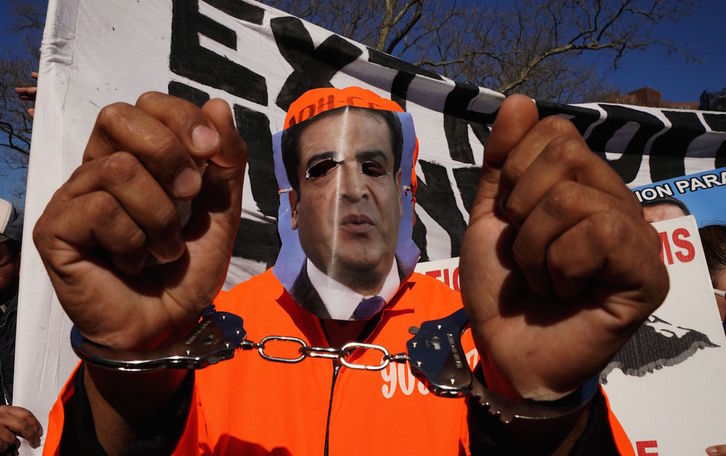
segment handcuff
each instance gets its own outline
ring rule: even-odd
[[[442,319],[423,322],[406,344],[411,371],[434,394],[444,397],[470,396],[491,414],[506,424],[567,419],[586,407],[597,392],[598,387],[597,376],[570,395],[556,401],[515,400],[502,397],[488,390],[483,383],[474,378],[466,360],[466,356],[461,344],[461,335],[470,323],[463,308]],[[200,369],[233,357],[238,349],[242,349],[246,333],[241,317],[233,313],[218,311],[212,305],[204,310],[196,327],[182,340],[166,347],[146,352],[113,350],[93,342],[83,336],[75,324],[71,331],[71,345],[77,355],[85,361],[104,368],[118,371],[139,372],[169,369]]]

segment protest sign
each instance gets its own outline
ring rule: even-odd
[[[636,456],[702,454],[707,446],[724,443],[723,424],[726,420],[726,395],[723,390],[722,380],[726,374],[726,339],[721,325],[704,255],[693,215],[655,222],[654,226],[661,236],[663,258],[670,277],[670,290],[663,305],[655,311],[601,373],[600,380],[608,396],[611,410],[617,417],[631,441]]]
[[[243,213],[226,287],[245,279],[273,265],[279,248],[276,227],[278,199],[272,161],[272,134],[281,129],[288,105],[309,88],[360,86],[397,101],[412,116],[418,133],[419,159],[415,169],[418,180],[413,237],[425,260],[458,257],[482,164],[483,145],[503,96],[493,91],[456,82],[337,35],[295,17],[252,1],[200,0],[97,2],[86,0],[50,1],[43,40],[37,105],[30,164],[25,227],[32,228],[53,193],[80,163],[86,140],[101,107],[114,102],[133,103],[143,92],[153,90],[170,93],[200,104],[212,97],[221,97],[231,104],[238,129],[249,146],[249,162],[243,200]],[[723,149],[726,114],[647,108],[597,103],[566,107],[538,100],[541,115],[558,114],[571,118],[595,152],[612,165],[626,182],[636,185],[726,165]],[[34,411],[44,424],[50,406],[76,361],[68,343],[69,322],[58,304],[30,236],[25,236],[22,266],[16,366],[16,401]]]

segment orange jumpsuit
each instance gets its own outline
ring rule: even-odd
[[[308,358],[297,364],[285,364],[266,361],[255,351],[238,351],[233,359],[197,371],[192,401],[184,432],[177,446],[176,454],[314,455],[439,454],[469,454],[466,402],[464,398],[440,398],[427,391],[421,382],[412,376],[408,365],[392,363],[382,371],[361,371],[334,364],[332,360]],[[266,335],[298,336],[311,346],[328,346],[327,340],[317,317],[296,304],[270,270],[218,295],[215,302],[217,309],[243,316],[248,339],[258,342]],[[406,351],[405,343],[412,336],[408,329],[425,321],[445,317],[462,307],[459,295],[440,282],[427,276],[414,274],[402,287],[383,312],[380,321],[365,342],[383,346],[392,354]],[[73,393],[70,381],[52,411],[45,451],[51,455],[58,446],[62,429],[63,402]],[[470,367],[479,361],[468,331],[462,338]],[[380,354],[363,353],[369,363],[376,364]]]

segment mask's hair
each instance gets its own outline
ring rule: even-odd
[[[400,121],[395,113],[391,111],[362,108],[350,106],[342,107],[326,111],[306,121],[297,124],[290,127],[283,132],[281,140],[281,148],[283,163],[291,186],[295,191],[299,199],[300,191],[300,186],[298,176],[298,169],[300,165],[300,157],[299,142],[303,131],[308,127],[316,122],[328,117],[340,115],[347,110],[357,110],[366,112],[368,114],[377,116],[383,119],[388,127],[391,144],[394,157],[394,176],[400,167],[402,152],[403,139],[402,128]]]

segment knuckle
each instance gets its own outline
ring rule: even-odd
[[[99,164],[97,171],[102,182],[108,182],[116,185],[121,184],[125,184],[132,180],[142,171],[142,167],[137,159],[131,154],[127,152],[117,152],[102,159]]]
[[[162,98],[166,97],[166,95],[160,92],[154,91],[149,91],[140,95],[137,100],[135,104],[138,107],[143,109],[145,107],[155,103]]]
[[[149,157],[150,160],[154,162],[162,162],[174,157],[177,147],[177,140],[175,136],[169,132],[166,131],[154,138],[155,143],[152,148]]]
[[[34,420],[32,416],[33,415],[30,415],[28,411],[24,411],[24,412],[20,418],[22,427],[26,429],[27,430],[31,430],[34,426]]]
[[[116,199],[109,193],[99,191],[89,195],[86,203],[86,207],[91,219],[95,220],[103,224],[110,224],[114,222],[122,210]]]
[[[524,221],[527,215],[527,207],[524,201],[521,200],[514,194],[508,197],[504,205],[504,209],[505,213],[509,219],[517,225],[521,225]]]
[[[47,238],[48,226],[47,219],[44,213],[39,218],[33,228],[32,234],[33,242],[40,251],[44,243],[45,239]]]
[[[540,121],[540,123],[544,129],[554,134],[555,137],[560,136],[564,136],[579,135],[579,133],[572,122],[562,117],[555,115],[546,117]]]
[[[117,102],[106,106],[101,109],[97,117],[97,124],[104,125],[109,125],[124,118],[132,108],[132,106],[124,102]]]
[[[35,245],[38,250],[41,251],[44,244],[45,236],[45,227],[41,216],[36,223],[33,228],[32,234],[32,238]]]
[[[584,150],[583,143],[579,138],[575,138],[568,136],[559,136],[552,140],[545,149],[542,156],[550,162],[558,164],[567,168],[572,168],[578,166],[582,163]]]
[[[548,191],[543,201],[548,213],[554,216],[562,216],[566,214],[576,207],[581,205],[582,194],[577,184],[571,181],[562,181],[553,185]]]
[[[500,178],[500,182],[504,184],[507,188],[513,188],[518,181],[525,172],[527,167],[527,164],[512,160],[508,160],[504,165],[501,172]]]
[[[50,237],[50,233],[52,229],[53,223],[56,219],[53,214],[60,211],[58,199],[60,199],[59,195],[62,191],[62,188],[57,190],[43,212],[38,219],[33,227],[32,234],[32,238],[34,243],[40,251]]]
[[[590,217],[588,231],[588,235],[592,244],[598,246],[606,251],[611,251],[616,247],[623,244],[623,239],[629,235],[629,230],[622,217],[615,212],[600,212]]]

